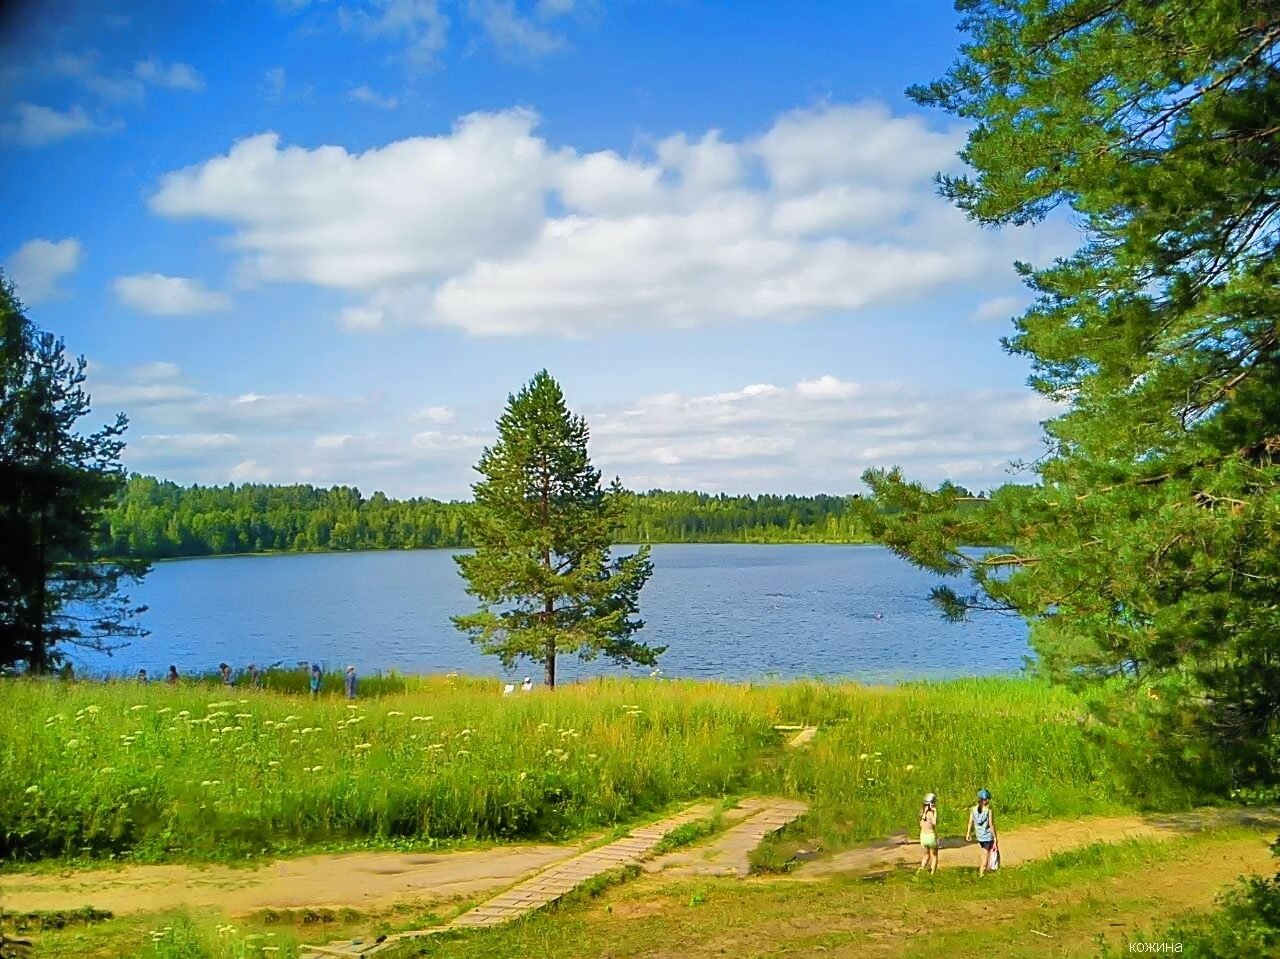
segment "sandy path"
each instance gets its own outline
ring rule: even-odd
[[[265,909],[381,907],[404,901],[429,902],[498,891],[581,852],[585,844],[515,846],[437,854],[364,853],[312,856],[277,862],[255,869],[177,865],[138,866],[49,874],[0,874],[0,900],[8,911],[64,910],[88,905],[123,915],[179,908],[215,907],[234,917]],[[1003,862],[1010,866],[1098,842],[1113,842],[1133,838],[1171,838],[1216,825],[1246,824],[1280,828],[1280,813],[1227,809],[1159,818],[1131,816],[1066,820],[1000,830]],[[838,872],[871,872],[888,867],[919,863],[920,847],[899,837],[880,844],[860,847],[806,863],[790,875],[797,880],[817,880]],[[940,867],[976,867],[978,849],[954,837],[943,840]],[[721,839],[679,852],[668,865],[712,865]],[[748,818],[755,807],[750,800],[725,817],[730,824]]]
[[[721,821],[728,827],[707,842],[666,854],[643,864],[642,869],[646,872],[678,876],[701,875],[746,877],[750,871],[750,855],[767,835],[774,833],[807,812],[807,804],[793,800],[750,798],[722,814]]]
[[[1131,839],[1168,839],[1186,835],[1208,828],[1236,825],[1280,828],[1280,815],[1273,811],[1222,809],[1159,817],[1115,816],[1063,820],[999,830],[1002,865],[1014,866],[1099,842],[1119,842]],[[817,879],[834,873],[874,871],[879,868],[919,864],[922,852],[921,847],[902,836],[883,843],[860,847],[803,864],[791,875],[799,879]],[[961,867],[976,868],[979,860],[979,847],[958,837],[943,837],[939,856],[939,868]]]
[[[1118,936],[1144,929],[1164,929],[1172,916],[1185,910],[1211,908],[1216,895],[1243,874],[1272,874],[1275,866],[1262,834],[1255,838],[1213,840],[1152,863],[1133,864],[1114,873],[1078,877],[1062,885],[1052,883],[1030,895],[1018,887],[980,899],[948,898],[940,908],[926,884],[809,884],[803,889],[788,887],[786,880],[770,876],[742,899],[711,893],[702,908],[689,909],[689,886],[667,893],[639,883],[591,902],[575,917],[582,923],[581,948],[533,949],[542,943],[531,933],[525,940],[509,940],[531,946],[527,954],[558,958],[610,954],[609,947],[623,943],[612,955],[650,959],[719,959],[736,956],[805,959],[1055,959],[1097,957],[1099,933],[1116,946]],[[433,956],[476,955],[459,947],[456,953],[442,944]],[[1117,955],[1131,954],[1121,945]]]
[[[313,856],[275,862],[256,869],[175,865],[135,866],[58,874],[0,875],[0,898],[8,911],[68,909],[88,905],[123,915],[182,907],[217,907],[233,917],[265,909],[383,906],[406,900],[429,901],[476,894],[505,887],[532,873],[575,855],[583,846],[530,845],[436,854],[404,854],[380,852]]]

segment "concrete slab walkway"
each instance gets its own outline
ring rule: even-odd
[[[750,853],[759,846],[765,837],[780,830],[808,812],[808,805],[802,801],[756,797],[744,800],[734,812],[745,812],[745,818],[727,829],[708,844],[667,854],[644,864],[642,868],[647,872],[676,876],[747,876],[750,871]]]
[[[330,956],[363,956],[382,952],[408,940],[437,934],[450,929],[481,928],[510,921],[547,906],[592,879],[621,867],[639,862],[653,852],[664,837],[679,827],[711,815],[716,807],[713,803],[700,803],[689,807],[676,815],[633,831],[623,838],[589,850],[551,867],[520,883],[442,926],[393,934],[372,941],[352,940],[317,946],[302,946],[299,953],[300,959],[323,959]]]
[[[791,748],[797,748],[806,745],[812,741],[816,735],[817,731],[817,726],[804,726],[789,741],[787,745]]]

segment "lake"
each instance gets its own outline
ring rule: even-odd
[[[653,546],[654,575],[642,594],[643,639],[670,648],[660,661],[664,676],[739,680],[772,677],[845,677],[874,682],[1018,671],[1028,651],[1026,626],[1017,618],[987,612],[964,624],[946,623],[926,597],[938,578],[910,566],[883,547],[860,545],[679,545]],[[497,660],[480,654],[450,623],[450,616],[473,609],[449,550],[224,557],[158,563],[132,597],[150,607],[143,619],[152,635],[109,657],[83,654],[73,658],[81,672],[133,673],[140,667],[159,678],[171,662],[183,673],[210,672],[224,659],[239,671],[249,663],[316,661],[333,670],[351,662],[364,674],[387,670],[505,675]],[[562,657],[557,670],[560,681],[621,671],[607,661],[588,664]],[[528,663],[512,673],[542,681],[540,668]]]

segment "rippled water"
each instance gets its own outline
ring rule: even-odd
[[[913,568],[882,547],[809,545],[655,545],[655,574],[641,596],[646,641],[670,646],[660,662],[665,675],[733,679],[804,676],[847,677],[874,681],[1017,671],[1028,653],[1025,625],[1018,618],[989,614],[960,625],[945,623],[926,597],[936,578]],[[233,664],[316,661],[332,668],[353,662],[362,673],[384,670],[502,675],[498,661],[481,655],[452,625],[449,616],[473,609],[449,550],[212,558],[160,563],[132,596],[151,607],[144,620],[153,635],[110,657],[81,655],[77,664],[94,672],[133,672],[143,666],[156,677],[172,662],[184,673],[213,670],[221,659]],[[584,664],[562,658],[558,673],[563,680],[617,670],[607,663]],[[540,680],[539,669],[529,664],[516,670]]]

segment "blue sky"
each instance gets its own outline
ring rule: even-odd
[[[186,482],[345,482],[398,495],[466,496],[476,459],[508,394],[545,365],[563,384],[572,407],[589,417],[596,463],[629,486],[737,492],[851,492],[865,466],[902,464],[911,475],[987,488],[1008,478],[1004,463],[1035,455],[1046,404],[1025,389],[1026,364],[1001,352],[997,340],[1026,299],[1011,261],[1042,262],[1072,246],[1064,224],[995,232],[972,226],[933,193],[932,173],[952,168],[965,131],[952,118],[920,111],[902,91],[943,71],[959,40],[950,4],[925,0],[881,4],[570,0],[191,0],[187,3],[49,3],[7,15],[0,71],[0,161],[8,188],[0,231],[0,258],[35,320],[89,358],[96,412],[130,414],[129,467]]]

